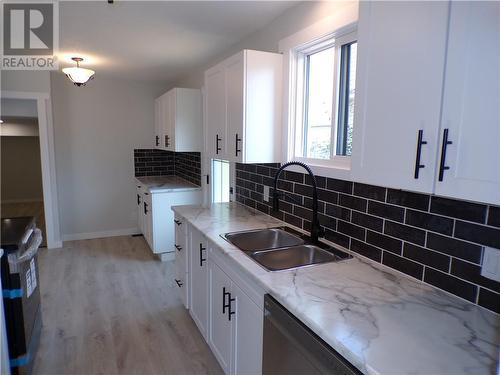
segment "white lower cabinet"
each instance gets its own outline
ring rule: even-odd
[[[190,314],[226,374],[236,375],[257,375],[262,373],[263,324],[263,305],[264,291],[246,276],[242,276],[237,264],[223,256],[221,250],[215,245],[208,241],[202,233],[185,222],[184,219],[176,216],[176,220],[182,224],[176,224],[176,245],[182,248],[182,238],[187,239],[188,252],[183,254],[184,248],[177,250],[175,264],[176,275],[175,279],[184,305],[189,308]],[[186,270],[183,259],[187,259],[188,265]],[[180,227],[184,227],[184,235]]]
[[[209,315],[208,311],[209,307],[208,269],[208,259],[207,241],[203,234],[194,228],[190,230],[190,253],[189,268],[190,290],[190,314],[205,339],[207,339],[209,322]]]
[[[235,313],[232,330],[234,338],[232,348],[232,358],[233,360],[231,374],[248,375],[261,374],[262,370],[263,329],[263,310],[256,305],[234,282],[231,288],[231,297],[235,299],[234,303],[235,305],[234,309]]]
[[[136,201],[138,210],[138,225],[140,230],[151,249],[154,254],[158,254],[162,260],[174,260],[175,240],[174,215],[170,206],[202,203],[202,190],[172,191],[163,192],[159,191],[151,191],[139,183],[137,187]]]
[[[262,374],[263,323],[263,309],[256,304],[211,258],[209,265],[210,309],[210,322],[209,345],[226,374],[243,375],[251,375]]]
[[[232,341],[233,337],[232,332],[232,323],[229,319],[229,309],[228,301],[230,296],[231,280],[213,261],[209,261],[209,266],[210,309],[210,327],[208,341],[209,345],[222,368],[226,374],[231,374],[231,357]]]

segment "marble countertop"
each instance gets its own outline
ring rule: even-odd
[[[286,224],[272,217],[237,203],[224,203],[205,208],[198,206],[176,206],[172,209],[204,234],[223,251],[224,255],[231,258],[263,288],[333,348],[365,374],[393,375],[414,374],[430,375],[437,374],[497,374],[500,340],[500,316],[487,310],[393,271],[384,266],[358,257],[343,262],[326,264],[289,271],[271,272],[265,270],[234,246],[221,238],[220,234],[234,231],[272,227]]]
[[[155,193],[177,191],[198,190],[202,188],[180,177],[176,176],[150,176],[148,177],[136,177],[137,182],[142,185],[147,187],[147,188],[151,193]]]

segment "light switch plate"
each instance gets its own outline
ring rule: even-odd
[[[269,186],[264,185],[263,195],[263,199],[265,202],[269,202],[269,194],[270,190]]]
[[[500,250],[495,248],[485,247],[484,250],[483,261],[481,271],[481,276],[500,282]]]

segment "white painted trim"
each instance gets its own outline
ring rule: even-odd
[[[321,20],[290,36],[283,39],[279,42],[279,50],[283,55],[283,113],[282,132],[284,141],[282,144],[282,159],[284,162],[297,159],[293,156],[294,142],[294,128],[292,119],[295,119],[295,109],[293,103],[295,103],[295,60],[292,55],[296,49],[315,42],[320,42],[326,38],[329,38],[350,33],[355,30],[358,17],[358,2],[354,2],[339,9],[332,15]],[[320,165],[323,163],[318,163],[314,166],[314,162],[309,159],[305,162],[310,166],[314,173],[323,176],[345,179],[351,179],[350,162],[344,161],[337,161],[335,166]],[[296,170],[302,172],[302,170],[290,167],[290,170]]]
[[[29,92],[7,91],[1,91],[1,98],[18,99],[29,99],[37,101],[37,106],[39,133],[42,174],[42,181],[47,243],[47,248],[58,248],[62,245],[59,221],[59,216],[57,186],[55,165],[54,142],[54,136],[52,110],[51,98],[49,92]]]
[[[138,228],[125,228],[127,229],[122,229],[106,231],[94,232],[85,233],[63,234],[63,241],[70,241],[91,239],[111,237],[132,235],[141,233]]]

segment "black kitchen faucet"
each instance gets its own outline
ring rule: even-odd
[[[296,161],[292,161],[282,165],[278,170],[274,178],[273,206],[273,210],[278,213],[279,209],[279,195],[277,187],[277,183],[280,175],[283,170],[292,165],[296,165],[301,167],[305,169],[308,173],[311,178],[313,192],[312,201],[313,199],[312,208],[312,212],[311,233],[310,235],[312,242],[316,243],[318,240],[318,238],[324,235],[324,231],[320,225],[318,217],[318,202],[317,185],[315,176],[309,166],[301,162]]]

